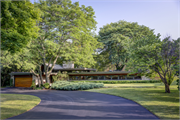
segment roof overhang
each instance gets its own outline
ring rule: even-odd
[[[26,72],[12,72],[10,73],[8,74],[13,76],[14,75],[32,75],[34,73]]]
[[[88,72],[74,73],[68,73],[69,76],[99,76],[112,75],[126,75],[132,72],[126,71],[115,71],[113,72]],[[139,73],[135,73],[133,74],[129,74],[132,75],[136,75]]]

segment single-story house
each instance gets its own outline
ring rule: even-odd
[[[33,79],[35,82],[37,86],[38,82],[38,78],[32,73],[28,72],[11,72],[10,75],[11,75],[11,79],[13,79],[14,88],[15,87],[30,87],[32,83]],[[96,69],[86,68],[73,68],[73,65],[72,67],[63,65],[63,66],[55,64],[54,68],[53,69],[49,79],[50,79],[50,83],[54,82],[52,81],[52,77],[53,75],[57,75],[57,74],[60,70],[61,72],[66,71],[69,73],[78,72],[87,72],[96,71]],[[42,75],[43,82],[45,83],[46,79],[44,68],[43,64],[41,67]]]
[[[118,71],[100,72],[96,72],[96,69],[88,68],[74,68],[74,66],[72,65],[66,66],[68,65],[63,64],[63,66],[55,64],[54,69],[53,69],[49,79],[51,84],[53,82],[52,77],[54,75],[58,75],[56,74],[60,71],[62,72],[66,70],[69,76],[69,80],[149,80],[149,79],[143,76],[142,77],[137,75],[137,73],[129,76],[127,74],[131,72],[127,71]],[[28,72],[11,72],[10,75],[11,75],[11,79],[13,79],[13,83],[14,87],[30,87],[32,83],[33,79],[35,82],[37,86],[38,82],[38,78],[32,73]],[[44,70],[44,66],[43,65],[41,66],[43,82],[45,83],[46,79]]]

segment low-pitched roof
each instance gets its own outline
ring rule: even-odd
[[[55,64],[54,68],[53,69],[53,70],[64,69],[61,65]]]
[[[69,76],[89,76],[87,75],[92,76],[98,76],[111,75],[126,75],[132,72],[128,71],[114,71],[112,72],[88,72],[74,73],[68,73]],[[131,75],[134,75],[139,74],[137,73],[133,74]]]

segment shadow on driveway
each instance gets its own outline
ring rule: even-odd
[[[83,91],[69,91],[47,90],[33,90],[17,88],[10,88],[12,89],[7,89],[1,90],[1,93],[5,93],[24,94],[33,95],[38,97],[41,99],[41,103],[29,111],[17,116],[8,119],[159,119],[158,117],[154,115],[146,109],[138,104],[130,100],[123,98],[111,95],[109,95],[98,93]]]

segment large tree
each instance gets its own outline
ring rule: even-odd
[[[151,34],[153,34],[153,30],[152,30],[147,27],[143,25],[138,25],[138,23],[134,22],[119,21],[117,22],[108,24],[102,27],[99,32],[98,41],[102,42],[104,45],[104,47],[101,52],[101,55],[104,55],[105,59],[109,59],[109,63],[108,64],[110,63],[114,65],[115,65],[117,70],[124,70],[125,66],[125,64],[128,60],[128,55],[122,43],[124,41],[128,39],[132,39],[135,37],[142,37]]]
[[[145,37],[138,37],[134,38],[135,40],[128,39],[124,44],[129,55],[129,59],[130,58],[126,65],[127,65],[127,69],[132,71],[132,73],[137,72],[141,73],[141,75],[151,76],[153,73],[157,73],[161,79],[165,86],[165,91],[166,93],[170,93],[170,89],[169,87],[173,81],[177,77],[176,74],[179,61],[179,46],[177,43],[179,42],[179,38],[178,40],[173,40],[169,37],[164,38],[161,42],[159,33],[156,37],[156,35],[148,35]]]
[[[38,34],[38,28],[36,25],[36,21],[37,23],[40,19],[40,14],[41,14],[39,10],[35,8],[33,4],[29,1],[24,0],[18,1],[4,0],[2,1],[1,2],[1,45],[1,49],[11,51],[9,52],[14,53],[21,50],[25,47],[32,38],[36,38]]]
[[[30,58],[30,54],[31,55],[28,49],[27,48],[23,48],[21,52],[16,52],[15,54],[11,54],[11,52],[6,50],[2,50],[1,53],[1,58],[0,56],[1,62],[1,79],[2,85],[1,83],[2,87],[6,82],[9,82],[10,78],[10,77],[9,73],[14,72],[29,72],[32,68],[35,69],[36,67],[36,65],[32,64],[29,58]]]
[[[38,57],[42,59],[42,62],[44,66],[46,78],[46,82],[49,83],[49,77],[53,69],[55,64],[59,58],[64,58],[65,60],[74,61],[75,64],[78,64],[87,67],[95,63],[95,62],[92,55],[97,46],[97,41],[93,36],[92,31],[94,31],[96,27],[96,23],[94,13],[92,7],[85,7],[83,4],[80,8],[78,1],[72,4],[70,0],[58,0],[52,1],[48,0],[50,1],[40,1],[37,3],[35,3],[36,7],[40,9],[44,14],[41,17],[42,21],[38,23],[38,25],[40,29],[38,33],[39,34],[38,38],[33,40],[33,42],[34,50],[39,53]]]

